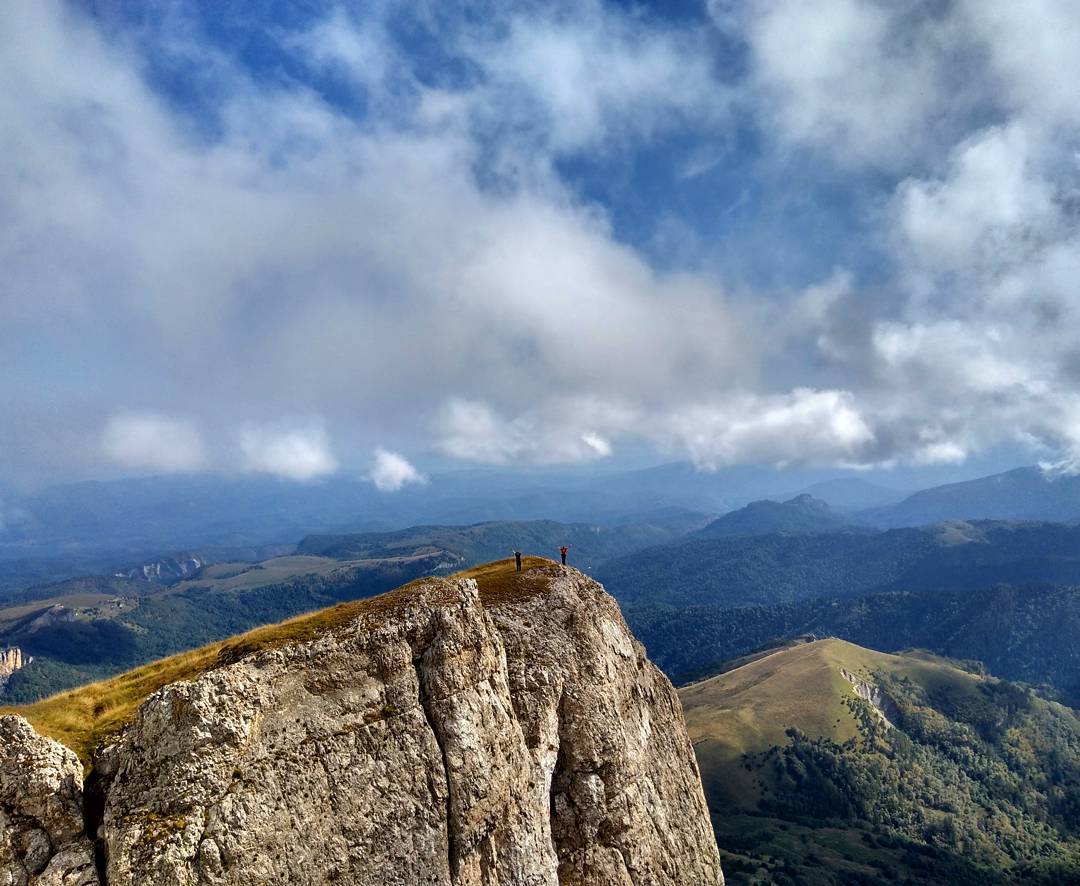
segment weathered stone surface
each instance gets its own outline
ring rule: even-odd
[[[0,650],[0,692],[5,688],[12,674],[21,669],[32,661],[32,657],[24,657],[19,647],[11,647]]]
[[[14,716],[0,716],[0,886],[96,886],[98,882],[90,843],[85,834],[82,810],[82,766],[73,752],[56,742],[38,735],[24,719]]]
[[[100,830],[110,886],[216,886],[271,883],[475,886],[719,886],[723,881],[695,762],[675,691],[632,638],[614,601],[596,584],[573,570],[551,566],[527,572],[510,593],[480,592],[472,580],[431,578],[382,597],[355,621],[312,640],[255,653],[189,681],[169,685],[146,700],[132,724],[94,758],[105,807]],[[39,860],[46,852],[26,830],[22,858]],[[79,835],[72,823],[66,830],[46,830],[53,847]],[[33,788],[36,797],[58,795]]]
[[[558,877],[563,886],[602,884],[722,884],[716,846],[678,696],[666,677],[647,659],[643,647],[632,636],[615,601],[598,585],[575,571],[551,569],[543,593],[509,604],[493,606],[488,609],[506,645],[511,695],[534,760],[537,781],[544,786],[542,802],[550,802],[552,835],[559,857]]]

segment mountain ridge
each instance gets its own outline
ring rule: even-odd
[[[914,526],[938,523],[951,520],[1028,520],[1058,522],[1074,522],[1080,519],[1080,475],[1058,472],[1038,466],[1026,466],[980,478],[923,489],[894,504],[859,512],[856,517],[872,524],[885,527]]]
[[[1074,710],[1040,699],[1028,689],[965,670],[949,660],[919,652],[885,654],[831,637],[767,652],[738,667],[679,689],[731,884],[749,884],[766,872],[778,882],[809,884],[908,882],[947,884],[1072,882],[1080,868],[1080,811],[1067,795],[1080,780],[1080,722]]]
[[[831,531],[852,526],[849,519],[833,510],[829,504],[807,493],[802,493],[786,501],[778,502],[766,499],[752,502],[744,507],[723,515],[696,532],[695,536],[701,538],[718,538],[778,534],[811,534]]]

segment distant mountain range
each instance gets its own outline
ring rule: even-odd
[[[213,552],[292,543],[305,535],[393,531],[409,526],[548,520],[610,525],[651,522],[673,513],[718,516],[764,499],[782,503],[803,492],[857,523],[888,528],[964,519],[1080,520],[1080,479],[1031,467],[966,482],[932,488],[909,495],[854,475],[838,476],[834,471],[737,467],[707,473],[686,462],[637,470],[451,471],[432,475],[427,484],[384,495],[364,478],[342,477],[315,483],[295,483],[258,475],[153,477],[59,485],[23,494],[5,486],[0,503],[0,588],[12,588],[112,569],[196,549],[216,560],[228,558]],[[835,516],[824,527],[836,526]]]
[[[582,571],[591,572],[608,560],[653,545],[681,538],[701,527],[705,519],[699,514],[674,509],[647,522],[614,526],[580,523],[563,523],[549,520],[488,522],[465,526],[418,526],[392,532],[307,536],[298,545],[298,553],[350,559],[399,556],[405,552],[450,551],[460,563],[469,565],[504,558],[518,548],[526,553],[555,558],[563,545],[570,547],[569,560]]]
[[[860,512],[862,520],[884,527],[924,525],[951,520],[993,519],[998,520],[1033,520],[1071,522],[1080,520],[1080,475],[1065,474],[1036,467],[1023,467],[1003,473],[965,482],[940,486],[914,493],[898,503]]]
[[[801,490],[799,494],[804,494],[823,501],[835,510],[845,513],[856,512],[891,505],[904,499],[909,493],[876,484],[857,477],[842,477],[816,483]]]
[[[976,590],[1003,583],[1080,584],[1080,525],[991,521],[943,523],[939,526],[870,531],[864,528],[817,533],[775,534],[713,538],[691,537],[610,560],[598,572],[598,577],[622,603],[707,604],[727,606],[782,602],[826,596],[849,596],[887,590]]]

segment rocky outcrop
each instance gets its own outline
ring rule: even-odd
[[[875,715],[888,727],[894,728],[900,717],[899,709],[893,700],[877,685],[861,678],[840,666],[841,675],[852,685],[855,695],[868,702]]]
[[[60,744],[37,734],[23,718],[3,715],[0,719],[0,886],[98,886],[90,842],[85,835],[82,798],[83,770],[75,754]]]
[[[279,883],[430,884],[449,886],[718,886],[723,880],[697,770],[677,695],[630,634],[614,601],[595,583],[571,569],[546,566],[480,590],[470,579],[427,579],[373,600],[355,620],[310,639],[259,651],[157,692],[142,705],[133,723],[98,753],[94,765],[104,806],[97,832],[110,886]]]
[[[4,649],[0,649],[0,693],[5,688],[12,674],[24,667],[32,661],[31,657],[24,657],[18,646]]]

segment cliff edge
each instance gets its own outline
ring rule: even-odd
[[[85,803],[86,832],[96,838],[97,871],[109,886],[272,883],[429,884],[474,886],[719,886],[724,880],[678,695],[629,632],[616,604],[599,585],[573,570],[543,562],[519,574],[503,562],[448,579],[425,579],[360,604],[325,630],[285,642],[234,643],[218,652],[209,669],[151,693],[119,731],[106,735],[95,749]],[[87,839],[67,832],[40,870],[62,869],[61,848],[74,858],[68,879],[35,874],[13,837],[0,850],[0,883],[84,883]],[[14,771],[0,755],[0,800],[6,802]],[[0,725],[64,752],[9,716]]]

